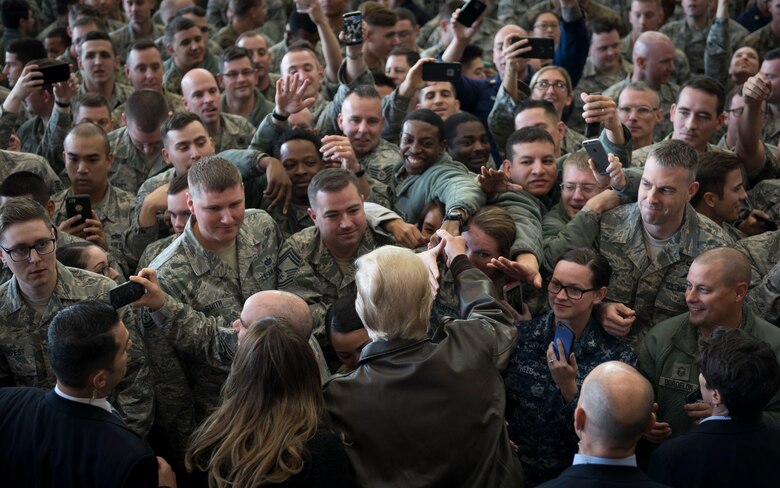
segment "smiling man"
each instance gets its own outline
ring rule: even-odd
[[[273,110],[274,104],[265,98],[255,85],[257,77],[256,69],[248,51],[239,47],[232,46],[224,49],[220,56],[220,73],[217,78],[221,87],[224,91],[222,98],[222,112],[244,117],[255,127],[259,126],[265,116]]]

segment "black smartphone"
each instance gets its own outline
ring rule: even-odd
[[[479,0],[468,0],[464,6],[462,7],[457,21],[466,27],[471,27],[475,21],[479,18],[482,13],[486,8],[486,4]]]
[[[42,77],[45,84],[52,84],[67,81],[70,77],[71,72],[68,63],[58,62],[58,63],[43,67],[42,66],[36,69],[44,75]]]
[[[461,76],[461,64],[457,62],[455,63],[435,62],[437,63],[429,62],[422,65],[422,79],[425,81],[445,81],[454,82],[460,80]]]
[[[129,281],[114,288],[109,291],[109,300],[110,304],[114,309],[118,309],[138,300],[145,294],[145,289],[141,284]]]
[[[778,230],[777,224],[771,220],[767,218],[757,214],[753,214],[754,218],[761,223],[763,228],[768,231],[774,231]]]
[[[601,175],[607,175],[607,167],[610,165],[607,153],[599,139],[589,139],[582,142],[582,144],[589,156],[594,162],[597,169]]]
[[[601,123],[596,122],[594,123],[587,123],[585,129],[584,134],[586,139],[593,139],[599,137],[601,130]],[[592,95],[601,95],[600,91],[589,94]]]
[[[548,38],[513,36],[510,40],[511,45],[523,39],[528,39],[528,45],[532,48],[530,52],[524,53],[521,57],[528,59],[553,59],[555,51],[553,39]]]
[[[696,390],[687,395],[685,402],[686,404],[699,403],[703,402],[701,391],[700,389],[696,389]]]
[[[558,339],[560,339],[563,346],[563,356],[567,361],[572,349],[575,336],[574,332],[571,328],[559,322],[556,326],[555,334],[553,344],[554,351],[558,360],[560,360],[561,356],[558,346]]]
[[[346,37],[346,45],[355,45],[363,43],[362,14],[358,11],[354,11],[343,14],[344,26]]]
[[[65,200],[66,214],[68,219],[77,215],[81,215],[81,219],[74,225],[80,225],[84,223],[87,218],[91,218],[92,216],[90,197],[87,195],[80,195],[66,196]]]

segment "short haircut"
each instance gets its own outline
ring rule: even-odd
[[[128,125],[133,124],[134,127],[144,133],[152,133],[158,131],[165,120],[168,116],[169,108],[164,96],[159,91],[148,89],[141,89],[133,92],[125,103],[125,112]]]
[[[308,14],[301,13],[294,10],[289,16],[286,25],[286,31],[290,33],[294,34],[301,30],[311,34],[317,34],[317,26],[311,19]]]
[[[374,80],[374,84],[376,88],[381,87],[388,87],[392,89],[396,89],[395,83],[390,77],[382,73],[371,73]]]
[[[381,101],[382,97],[373,85],[357,85],[349,90],[344,98],[354,95],[360,98],[376,99]]]
[[[70,46],[72,42],[71,38],[68,34],[66,27],[59,27],[49,31],[45,37],[46,39],[55,38],[60,38],[66,48]]]
[[[85,17],[90,17],[99,19],[101,13],[94,6],[85,4],[75,4],[70,7],[68,11],[68,25],[72,28],[76,26],[76,22]]]
[[[469,63],[476,59],[482,58],[484,52],[482,48],[474,44],[470,44],[465,47],[461,58],[460,63],[464,65]]]
[[[519,104],[515,112],[514,117],[526,110],[533,109],[543,109],[546,115],[552,119],[556,123],[560,121],[560,118],[554,105],[550,101],[542,100],[526,99]]]
[[[587,267],[592,275],[591,286],[598,289],[608,286],[611,278],[612,268],[607,258],[603,255],[588,248],[578,248],[576,249],[567,249],[556,261],[556,267],[559,262],[564,261],[581,265]]]
[[[620,95],[627,90],[632,90],[637,91],[648,92],[653,93],[656,101],[656,106],[650,108],[657,108],[660,103],[660,99],[656,90],[651,87],[646,83],[642,81],[631,81],[621,90]]]
[[[194,122],[200,123],[207,132],[206,127],[199,115],[191,112],[177,112],[165,120],[160,127],[160,131],[164,142],[167,141],[168,133],[172,131],[179,131]]]
[[[418,25],[418,20],[415,14],[411,10],[402,7],[398,7],[391,10],[396,14],[397,18],[397,22],[404,20],[408,20],[413,27]]]
[[[424,122],[437,128],[439,141],[443,141],[444,129],[444,124],[442,119],[436,113],[429,109],[416,109],[407,115],[403,120],[404,125],[408,121],[419,121]]]
[[[109,43],[113,54],[116,55],[116,48],[114,43],[109,35],[105,32],[97,30],[89,32],[81,39],[79,47],[79,56],[82,56],[82,50],[85,43],[91,41],[105,41]]]
[[[47,52],[45,46],[40,40],[33,38],[24,38],[15,40],[8,44],[5,49],[7,53],[14,54],[18,61],[25,65],[30,61],[34,59],[47,58]]]
[[[71,29],[88,25],[94,25],[97,31],[106,32],[107,30],[106,25],[103,21],[99,16],[99,12],[93,16],[92,15],[80,17],[70,24]]]
[[[325,321],[325,328],[328,335],[332,332],[345,334],[365,328],[362,321],[357,313],[355,303],[356,297],[356,293],[349,293],[338,298],[329,308],[326,314]]]
[[[394,47],[389,54],[389,56],[404,56],[410,68],[416,64],[420,59],[420,54],[408,48],[404,47]]]
[[[181,16],[177,16],[166,26],[164,40],[168,44],[172,44],[176,33],[187,30],[193,28],[199,28],[191,19]]]
[[[351,171],[341,168],[328,168],[317,173],[312,179],[309,184],[307,192],[310,207],[316,210],[316,197],[319,192],[330,193],[334,193],[344,190],[350,184],[354,186],[360,194],[358,178]]]
[[[223,50],[220,54],[219,59],[219,70],[224,76],[225,70],[225,64],[232,61],[243,58],[247,58],[252,65],[252,58],[248,50],[244,48],[239,47],[235,46],[229,46]]]
[[[551,135],[545,130],[535,126],[531,126],[522,128],[511,134],[506,143],[506,156],[509,161],[513,160],[515,153],[515,146],[519,144],[539,142],[544,142],[548,143],[554,147],[555,143]]]
[[[734,85],[726,94],[724,107],[727,111],[731,109],[732,102],[734,97],[738,95],[742,97],[742,91],[743,85]]]
[[[770,61],[780,59],[780,48],[776,48],[769,50],[764,56],[763,60],[766,61]]]
[[[14,198],[0,205],[0,242],[2,241],[5,231],[12,225],[41,219],[48,228],[52,228],[52,222],[45,208],[38,202],[25,198]]]
[[[507,257],[511,257],[511,249],[516,237],[517,229],[514,220],[510,214],[505,210],[496,206],[484,206],[470,217],[463,231],[467,231],[473,227],[479,228],[486,234],[496,240],[499,250],[499,255]]]
[[[188,173],[188,182],[190,195],[201,195],[206,192],[215,193],[220,193],[233,188],[242,184],[241,174],[237,168],[227,160],[215,155],[200,158],[194,162]]]
[[[188,189],[188,174],[182,174],[174,177],[171,181],[168,188],[167,195],[175,195],[183,191]]]
[[[359,9],[362,13],[363,19],[369,27],[394,27],[397,22],[398,18],[394,12],[383,5],[373,1],[367,1],[360,4]]]
[[[529,86],[533,89],[538,80],[540,76],[547,72],[551,71],[555,71],[559,73],[563,77],[566,84],[567,90],[567,94],[571,95],[573,91],[573,86],[571,78],[567,70],[561,67],[553,65],[549,65],[543,67],[533,75]]]
[[[153,40],[149,39],[140,39],[133,42],[127,47],[128,58],[130,53],[133,51],[143,51],[149,49],[154,49],[160,52],[159,48]]]
[[[432,301],[434,297],[429,282],[428,271],[420,258],[411,250],[393,246],[383,246],[358,258],[356,262],[355,282],[357,291],[356,310],[372,340],[383,340],[404,339],[415,340],[424,338],[428,332]]]
[[[723,197],[725,184],[727,175],[736,170],[742,171],[743,166],[740,160],[734,153],[719,151],[708,151],[699,155],[696,179],[699,183],[699,187],[696,193],[691,200],[691,205],[697,205],[707,192],[716,194],[719,198]]]
[[[18,197],[31,196],[33,200],[43,206],[47,204],[50,198],[50,194],[46,183],[40,175],[26,171],[10,174],[0,185],[0,196],[9,198]]]
[[[736,421],[757,421],[761,416],[763,410],[780,387],[780,366],[773,350],[766,342],[753,337],[741,329],[716,329],[707,341],[702,344],[700,363],[701,373],[708,389],[719,391],[730,416]]]
[[[94,108],[105,107],[110,117],[111,110],[107,99],[101,95],[93,92],[87,92],[76,96],[72,100],[72,108],[74,114],[78,113],[81,107],[89,107]]]
[[[281,146],[291,140],[305,140],[311,142],[315,150],[317,155],[320,160],[320,149],[322,145],[321,138],[309,130],[297,129],[293,128],[286,131],[280,136],[278,137],[274,146],[273,153],[276,158],[281,158]]]
[[[588,161],[589,155],[584,151],[576,151],[576,152],[568,154],[563,162],[562,167],[562,171],[561,175],[563,178],[563,172],[566,168],[573,167],[579,170],[586,170],[590,171],[590,167]]]
[[[107,157],[111,152],[110,142],[106,133],[101,127],[91,122],[86,122],[86,121],[73,126],[68,132],[65,138],[65,140],[72,137],[81,137],[85,138],[98,137],[102,138],[105,154]]]
[[[724,111],[725,101],[725,92],[722,84],[711,78],[704,76],[698,76],[689,80],[682,86],[678,95],[677,101],[679,104],[679,98],[685,88],[695,89],[709,94],[715,96],[717,100],[716,109],[716,116],[718,116]]]
[[[239,16],[243,16],[247,14],[252,8],[256,8],[261,4],[261,0],[229,0],[228,4],[228,8],[233,12],[233,15]]]
[[[265,40],[267,46],[271,46],[272,44],[266,36],[254,30],[250,30],[243,33],[238,37],[236,41],[236,46],[243,40],[249,38],[255,37],[259,37]]]
[[[191,14],[197,17],[201,17],[202,18],[207,16],[206,10],[202,7],[198,5],[193,5],[181,9],[175,14],[179,16]]]
[[[302,40],[297,40],[288,46],[287,52],[285,55],[290,53],[297,52],[308,52],[313,58],[318,66],[320,65],[319,59],[315,51],[313,46],[308,41]]]
[[[82,389],[88,386],[90,375],[101,369],[112,370],[115,358],[121,346],[117,344],[113,331],[121,321],[116,310],[106,303],[98,300],[86,300],[60,310],[53,318],[48,329],[48,355],[51,366],[59,382],[68,387]]]
[[[2,15],[2,20],[3,26],[7,29],[18,29],[21,20],[27,19],[32,15],[29,3],[25,0],[4,0],[0,8]]]
[[[461,0],[447,0],[449,1],[442,2],[439,10],[440,18],[449,24],[451,19],[452,14],[459,8],[461,8],[465,3]]]
[[[696,257],[693,262],[696,266],[709,266],[719,271],[722,283],[730,287],[735,288],[742,283],[749,285],[751,281],[752,273],[751,263],[747,256],[742,252],[732,247],[718,247],[703,252]]]
[[[647,160],[653,158],[659,166],[667,168],[685,168],[689,173],[689,183],[693,182],[696,177],[698,165],[698,152],[689,144],[683,141],[671,139],[658,142],[651,146],[647,154]]]
[[[444,123],[443,136],[450,147],[456,136],[459,126],[466,123],[475,122],[479,122],[484,128],[484,124],[481,119],[471,113],[462,111],[456,113],[449,117]]]
[[[588,22],[589,31],[591,32],[591,35],[607,33],[614,31],[619,31],[619,26],[613,21],[607,18],[594,18]]]

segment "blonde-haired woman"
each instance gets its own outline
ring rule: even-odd
[[[347,457],[339,439],[323,427],[324,406],[317,364],[305,338],[283,319],[268,317],[254,323],[241,341],[228,378],[223,388],[221,406],[194,432],[185,463],[188,471],[192,472],[195,486],[250,488],[267,485],[337,487],[349,486]]]

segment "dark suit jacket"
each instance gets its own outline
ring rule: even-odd
[[[557,478],[537,486],[537,488],[566,488],[570,487],[597,488],[627,487],[636,488],[669,488],[665,485],[653,481],[638,468],[625,466],[615,466],[592,464],[578,464],[568,468]]]
[[[157,463],[155,455],[140,437],[129,429],[120,418],[98,407],[71,401],[58,396],[53,390],[47,392],[34,388],[1,388],[0,393],[0,486],[9,487],[157,487]]]
[[[650,463],[649,474],[653,479],[677,487],[696,487],[703,486],[708,488],[746,486],[777,486],[778,482],[777,470],[780,465],[780,428],[766,425],[760,422],[741,422],[733,420],[712,420],[696,426],[687,434],[665,442],[654,452]]]

